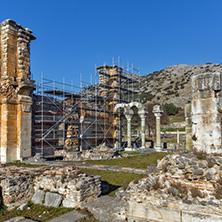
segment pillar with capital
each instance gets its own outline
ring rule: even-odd
[[[138,113],[141,119],[141,139],[142,143],[140,148],[143,149],[145,149],[145,120],[148,113],[145,109],[139,109]]]
[[[155,149],[157,152],[161,152],[162,151],[161,140],[161,134],[160,123],[160,119],[163,113],[163,109],[162,106],[158,105],[155,105],[153,108],[153,112],[156,118],[156,144]]]

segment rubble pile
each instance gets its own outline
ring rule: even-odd
[[[79,151],[65,150],[57,150],[55,151],[55,155],[60,155],[64,156],[64,160],[69,161],[78,159],[89,160],[107,159],[120,158],[122,157],[115,148],[111,148],[106,146],[105,144],[101,144],[95,148],[88,150]]]
[[[82,158],[95,160],[98,159],[110,159],[122,157],[121,156],[116,149],[110,148],[105,145],[106,144],[102,144],[93,149],[85,151],[82,152]]]
[[[3,203],[6,205],[11,203],[20,202],[24,202],[30,200],[34,192],[33,178],[36,176],[40,175],[45,169],[39,168],[29,168],[12,166],[8,166],[1,164],[0,167],[0,189],[2,192],[1,197],[2,195]]]
[[[83,173],[74,166],[67,166],[59,167],[57,166],[43,172],[42,175],[35,177],[34,182],[35,186],[35,190],[43,189],[43,191],[55,192],[63,196],[63,206],[69,206],[74,207],[80,203],[87,202],[96,198],[101,194],[101,176],[93,176]]]
[[[138,207],[137,204],[142,205],[147,205],[157,207],[165,207],[179,211],[186,210],[209,214],[215,214],[222,215],[222,165],[221,167],[222,160],[221,156],[208,155],[205,159],[202,155],[196,155],[192,153],[186,153],[184,154],[175,154],[164,157],[157,165],[158,173],[154,174],[150,174],[146,177],[140,180],[135,180],[130,183],[127,188],[120,188],[116,195],[117,197],[125,200],[130,205],[129,208],[133,208]]]
[[[55,196],[57,200],[59,196],[64,207],[74,207],[80,204],[97,198],[101,193],[101,176],[93,176],[83,173],[74,166],[60,166],[35,168],[31,168],[11,166],[1,165],[0,168],[0,189],[3,202],[4,205],[9,205],[12,203],[21,203],[29,201],[37,191],[39,197],[42,192],[47,197]],[[53,192],[54,194],[50,194]],[[58,195],[54,195],[55,193]]]

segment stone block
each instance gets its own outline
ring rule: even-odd
[[[180,221],[184,222],[186,221],[195,222],[208,222],[212,221],[217,222],[221,222],[222,220],[222,215],[210,214],[206,214],[202,212],[201,213],[199,212],[186,211],[182,211],[182,220]]]
[[[78,203],[70,201],[66,200],[65,201],[64,199],[62,203],[63,207],[70,208],[74,208],[78,205],[76,204]]]
[[[179,222],[181,221],[180,212],[179,210],[167,208],[165,207],[159,207],[147,204],[132,202],[129,201],[127,204],[127,217],[132,219],[131,220],[132,222],[134,218],[146,221],[157,221],[166,222],[170,221]]]
[[[61,202],[62,202],[63,196],[59,194],[55,193],[47,192],[45,195],[45,201],[44,205],[50,207],[55,207],[55,208],[60,206]]]
[[[34,204],[41,204],[42,206],[43,202],[45,196],[45,192],[41,190],[36,190],[36,191],[33,196],[31,200]]]

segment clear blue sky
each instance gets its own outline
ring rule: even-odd
[[[95,65],[112,64],[112,56],[116,59],[120,56],[123,61],[133,63],[135,67],[140,67],[141,74],[145,74],[162,69],[170,65],[183,64],[200,64],[208,62],[217,63],[221,63],[222,45],[222,0],[77,0],[13,0],[1,1],[0,14],[1,22],[6,19],[10,18],[20,24],[33,30],[33,34],[38,38],[31,45],[31,70],[35,80],[39,81],[42,71],[45,77],[62,81],[63,77],[67,83],[73,79],[75,85],[79,85],[79,74],[82,73],[84,81],[90,81],[90,74],[94,73]]]

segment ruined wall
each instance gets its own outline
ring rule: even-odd
[[[192,81],[192,132],[193,148],[199,151],[203,151],[207,153],[222,153],[221,144],[222,146],[221,123],[221,111],[222,105],[221,107],[222,85],[222,78],[221,73],[218,72],[214,73],[209,73],[201,74],[193,76]]]
[[[31,108],[32,102],[31,95],[34,85],[34,81],[30,79],[30,42],[35,39],[31,30],[25,28],[11,20],[6,20],[0,24],[0,37],[1,35],[0,44],[0,107],[1,113],[0,132],[1,136],[0,145],[0,162],[10,162],[16,160],[20,160],[31,155]]]

